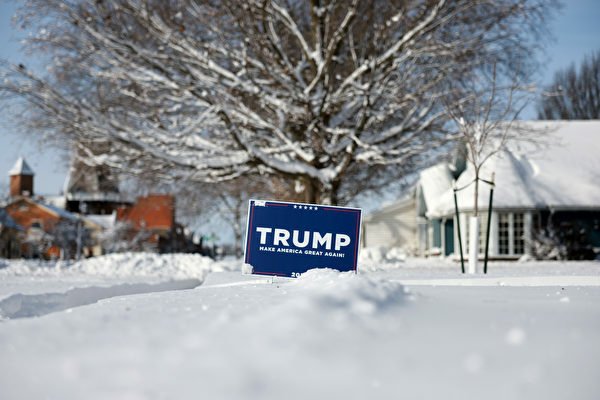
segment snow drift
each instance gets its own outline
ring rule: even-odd
[[[20,260],[13,262],[3,261],[0,265],[0,276],[46,276],[82,274],[89,276],[109,277],[114,278],[143,277],[178,279],[196,278],[203,280],[209,272],[231,270],[239,268],[236,263],[215,262],[211,259],[197,254],[166,254],[144,253],[116,253],[107,255],[85,259],[75,263],[63,262],[43,262],[32,260]]]

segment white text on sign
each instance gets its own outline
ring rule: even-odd
[[[290,246],[289,242],[290,238],[294,247],[304,248],[310,245],[311,248],[316,249],[323,247],[327,250],[332,250],[332,243],[336,251],[350,244],[351,240],[349,236],[344,234],[336,234],[328,233],[322,234],[319,232],[304,231],[302,239],[299,238],[301,232],[297,230],[290,231],[278,228],[257,227],[256,230],[260,235],[260,245],[267,245],[267,240],[271,239],[271,244],[275,246]]]

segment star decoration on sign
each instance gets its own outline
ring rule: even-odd
[[[314,206],[298,205],[293,205],[293,208],[296,209],[314,210],[314,211],[318,210],[318,207]]]

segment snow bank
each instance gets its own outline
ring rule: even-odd
[[[315,269],[302,274],[300,278],[290,284],[291,290],[301,291],[311,308],[316,306],[320,311],[325,308],[342,309],[361,314],[372,314],[382,310],[392,304],[397,304],[403,301],[406,293],[402,285],[397,283],[360,275],[350,272],[340,272],[330,269]]]
[[[270,313],[263,315],[264,320],[270,327],[276,322],[282,326],[295,327],[306,326],[308,320],[313,321],[315,332],[319,332],[319,326],[323,326],[334,320],[346,320],[365,317],[372,317],[384,313],[391,307],[403,304],[407,295],[404,288],[400,283],[348,272],[341,272],[331,269],[313,269],[303,274],[296,280],[283,282],[279,285],[286,295],[283,302]]]
[[[143,253],[118,253],[84,260],[69,267],[70,270],[92,275],[107,275],[115,277],[141,276],[168,277],[175,279],[198,278],[203,279],[207,273],[215,271],[222,271],[226,268],[224,264],[217,263],[211,259],[197,254],[165,254]]]
[[[43,262],[31,260],[18,260],[4,263],[4,268],[0,265],[0,276],[59,276],[79,274],[85,275],[116,278],[139,277],[166,278],[175,279],[186,279],[191,278],[204,279],[208,272],[231,270],[238,268],[235,263],[216,262],[209,258],[196,254],[165,254],[143,253],[117,253],[87,259],[71,264],[63,262]]]
[[[48,292],[52,277],[40,278],[46,291],[36,296],[15,295],[0,304],[9,320],[0,323],[0,397],[9,399],[168,399],[303,399],[463,398],[508,399],[597,399],[599,391],[597,372],[600,367],[600,348],[595,345],[600,327],[599,309],[600,291],[593,287],[414,287],[408,295],[401,284],[389,281],[412,273],[416,277],[439,276],[448,266],[435,259],[423,260],[423,269],[410,257],[403,268],[355,275],[328,270],[311,270],[297,279],[245,277],[238,272],[211,274],[205,284],[188,291],[162,285],[119,285],[107,288],[74,289],[58,295]],[[561,271],[580,268],[571,262],[555,268]],[[511,263],[512,270],[519,271],[526,266]],[[19,285],[28,283],[27,278],[12,279]],[[140,295],[109,297],[134,291]],[[458,277],[457,263],[448,263]],[[19,318],[39,315],[43,318]]]
[[[26,260],[22,259],[12,260],[0,259],[0,277],[27,276],[47,275],[56,272],[54,271],[56,263],[54,262],[35,260]]]

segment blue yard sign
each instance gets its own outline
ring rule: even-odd
[[[251,267],[253,274],[289,277],[295,277],[313,268],[331,268],[341,271],[356,271],[362,210],[353,208],[271,201],[250,200],[249,206],[245,256],[245,263]]]

